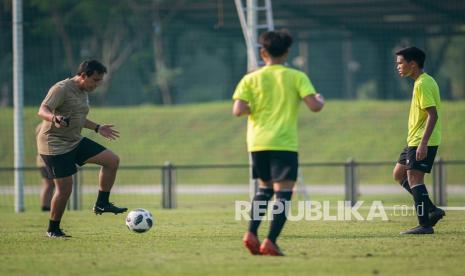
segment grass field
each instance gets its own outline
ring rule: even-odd
[[[112,195],[112,200],[132,208],[142,207],[151,210],[155,217],[155,228],[145,234],[129,233],[124,224],[124,216],[105,215],[96,217],[90,210],[96,195],[84,195],[82,211],[67,211],[61,226],[74,237],[65,240],[45,238],[48,215],[39,211],[38,194],[26,195],[25,201],[27,212],[19,214],[13,213],[13,196],[0,194],[0,275],[170,275],[174,274],[209,275],[464,275],[465,243],[465,211],[448,211],[446,218],[435,228],[437,234],[418,237],[400,236],[399,232],[416,225],[416,217],[394,215],[388,212],[390,221],[301,221],[287,223],[279,243],[287,256],[279,259],[270,257],[252,256],[242,247],[241,238],[248,223],[234,220],[234,200],[247,200],[247,195],[178,195],[178,209],[166,210],[160,208],[160,195],[149,194],[137,195]],[[245,120],[232,118],[229,103],[208,104],[166,107],[95,108],[89,116],[97,121],[115,123],[121,133],[121,139],[113,142],[103,141],[90,131],[85,131],[85,135],[96,139],[120,155],[122,165],[161,165],[168,160],[178,165],[248,163],[245,147]],[[301,144],[300,162],[346,161],[349,156],[361,161],[395,160],[404,143],[409,102],[352,102],[330,101],[322,114],[314,115],[302,109],[300,138]],[[465,102],[445,102],[444,107],[444,141],[439,154],[447,160],[465,159],[464,129]],[[242,168],[227,170],[184,170],[177,173],[178,183],[187,184],[205,183],[246,184],[248,180],[248,170]],[[0,166],[11,168],[13,161],[12,109],[1,109],[0,114]],[[343,168],[316,168],[304,168],[305,184],[343,184]],[[160,170],[135,171],[119,170],[116,185],[159,184]],[[27,108],[25,112],[26,133],[25,138],[26,165],[34,166],[35,150],[33,128],[38,121],[35,116],[36,108]],[[391,183],[391,166],[379,168],[360,168],[361,184]],[[368,203],[379,199],[387,206],[412,203],[408,195],[381,195],[362,195],[361,199]],[[462,165],[447,168],[447,182],[464,184],[465,172]],[[13,186],[13,172],[0,171],[0,185]],[[449,194],[448,199],[451,206],[464,206],[464,195]],[[38,185],[38,173],[30,170],[25,174],[27,186]],[[97,171],[87,170],[84,183],[96,187]],[[342,200],[344,196],[311,196],[313,200]],[[265,223],[261,233],[263,238],[267,228]],[[365,217],[368,210],[361,210]]]
[[[97,217],[90,212],[90,200],[84,211],[66,211],[62,226],[73,237],[68,239],[49,239],[44,236],[48,215],[34,210],[17,215],[8,210],[0,209],[1,222],[0,227],[0,275],[174,275],[178,274],[201,275],[411,275],[464,275],[465,215],[464,211],[449,211],[444,219],[436,227],[436,234],[424,236],[400,236],[398,232],[415,225],[417,219],[412,216],[389,216],[390,220],[358,221],[310,221],[288,222],[279,241],[280,245],[287,256],[283,258],[252,256],[242,247],[241,238],[248,223],[234,220],[234,200],[245,198],[233,196],[208,198],[198,198],[186,196],[182,202],[200,203],[193,208],[186,203],[174,210],[164,210],[154,205],[137,205],[151,210],[155,217],[155,226],[150,232],[143,234],[129,233],[124,224],[124,216],[105,215]],[[382,197],[386,204],[405,202],[406,197]],[[266,221],[261,229],[262,238],[266,233],[267,226]],[[366,216],[366,210],[360,212]],[[320,200],[329,198],[315,198]]]
[[[248,164],[248,158],[245,148],[245,118],[238,119],[231,116],[231,102],[203,104],[174,106],[170,107],[146,106],[107,108],[93,108],[88,117],[99,122],[114,123],[122,135],[118,141],[105,141],[90,130],[84,130],[82,134],[100,142],[121,156],[121,166],[136,165],[163,165],[166,160],[176,165],[221,164]],[[300,120],[300,162],[345,162],[350,156],[359,161],[390,161],[394,163],[405,143],[409,105],[409,101],[328,101],[324,111],[317,114],[309,112],[302,105]],[[465,102],[443,102],[443,141],[438,155],[447,160],[465,160],[465,146],[463,139],[465,132],[463,125],[465,114]],[[178,171],[179,182],[188,183],[243,183],[247,178],[247,171],[242,169],[201,171]],[[13,148],[12,109],[0,109],[0,167],[13,167]],[[25,112],[25,165],[35,166],[35,152],[34,127],[39,121],[36,107],[26,107]],[[318,167],[318,174],[310,170],[306,174],[315,183],[340,183],[342,168],[335,173],[333,168]],[[375,168],[377,172],[360,171],[361,181],[372,183],[390,183],[392,166],[384,168]],[[121,183],[146,183],[146,175],[151,174],[150,178],[160,179],[158,173],[121,172],[117,180]],[[465,171],[460,167],[451,167],[448,171],[448,180],[452,183],[460,183],[465,177]],[[36,174],[30,174],[27,179],[28,184],[36,182]],[[1,179],[12,179],[12,174],[1,174]]]

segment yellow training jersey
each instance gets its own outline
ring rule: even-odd
[[[418,146],[420,143],[423,137],[426,126],[426,121],[428,117],[428,113],[424,110],[428,107],[435,107],[438,114],[438,119],[428,142],[428,146],[438,146],[441,141],[441,104],[439,88],[435,80],[426,73],[422,73],[415,81],[409,116],[408,127],[408,136],[407,140],[408,146]]]
[[[268,65],[244,76],[237,86],[233,96],[233,100],[242,100],[248,102],[251,109],[251,113],[248,118],[247,140],[248,152],[268,150],[298,151],[297,117],[301,99],[306,96],[315,93],[314,87],[306,74],[298,70],[292,69],[282,65]]]

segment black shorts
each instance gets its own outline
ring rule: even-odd
[[[272,151],[263,151],[251,152],[252,161],[253,177],[255,179],[260,179],[263,181],[270,181],[274,182],[289,181],[297,181],[298,161],[298,153],[290,151]]]
[[[89,158],[93,157],[102,152],[107,148],[87,138],[83,138],[79,143],[77,147],[70,152],[58,155],[41,155],[46,165],[52,174],[53,178],[61,178],[70,176],[76,173],[77,171],[76,165],[82,166]]]
[[[53,179],[53,175],[52,174],[48,168],[44,166],[45,167],[39,167],[40,175],[41,173],[42,178],[49,179]]]
[[[427,146],[427,157],[420,161],[416,161],[416,153],[417,147],[411,147],[407,146],[401,153],[398,160],[399,164],[407,166],[407,171],[412,169],[424,172],[425,173],[430,173],[434,163],[435,157],[439,146]]]

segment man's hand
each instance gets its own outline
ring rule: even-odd
[[[117,140],[115,139],[119,137],[119,132],[113,129],[114,125],[101,125],[98,130],[98,133],[102,136],[110,140]]]
[[[427,145],[423,144],[421,144],[417,147],[416,154],[416,160],[419,161],[425,159],[427,156]]]
[[[59,128],[63,128],[68,127],[70,122],[70,118],[65,116],[57,115],[58,116],[53,116],[52,120],[55,126],[55,127]]]
[[[314,112],[318,112],[321,111],[325,103],[324,97],[321,94],[317,93],[315,94],[308,95],[303,98],[303,100],[309,109]]]

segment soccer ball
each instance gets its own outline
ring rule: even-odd
[[[143,233],[148,231],[153,225],[153,218],[151,213],[144,209],[141,208],[133,210],[127,215],[126,220],[126,224],[129,230],[133,231],[137,233]]]

